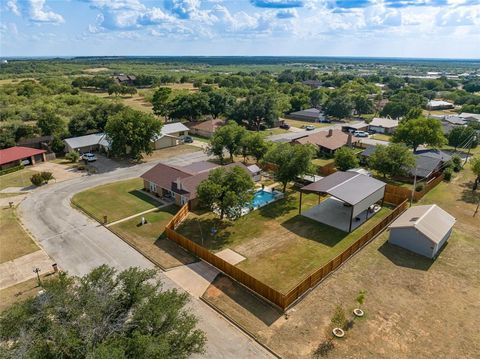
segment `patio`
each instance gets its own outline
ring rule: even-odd
[[[338,229],[345,232],[349,232],[351,210],[351,206],[345,204],[344,202],[333,197],[329,197],[316,206],[311,208],[308,210],[303,212],[301,215],[316,221]],[[365,210],[353,218],[351,231],[353,231],[364,223],[370,218],[374,216],[382,208],[378,206],[375,211]]]

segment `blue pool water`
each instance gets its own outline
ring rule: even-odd
[[[274,200],[275,196],[273,193],[262,190],[255,192],[252,202],[252,207],[257,208],[263,206],[268,203]]]

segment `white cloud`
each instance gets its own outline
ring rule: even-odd
[[[29,20],[34,22],[45,23],[51,23],[56,24],[65,22],[63,16],[50,10],[46,9],[45,4],[45,0],[30,0],[27,2],[28,8]]]
[[[16,15],[19,16],[21,15],[16,0],[8,0],[6,4],[7,9]]]

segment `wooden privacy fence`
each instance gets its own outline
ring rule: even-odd
[[[285,310],[304,294],[318,284],[329,274],[333,271],[371,240],[408,207],[408,201],[404,200],[401,204],[396,207],[390,214],[338,256],[300,282],[297,286],[285,294],[274,289],[217,256],[198,244],[180,234],[175,231],[176,226],[188,215],[189,207],[185,204],[167,225],[165,231],[167,238],[175,242],[190,252],[217,268],[224,273],[259,295],[281,308]]]

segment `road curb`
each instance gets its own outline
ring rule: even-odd
[[[279,359],[282,359],[282,357],[272,349],[268,346],[260,341],[258,339],[254,334],[244,327],[218,307],[201,296],[199,299],[204,303],[214,310],[228,321],[233,325],[239,329],[245,334],[266,350],[275,357]]]

